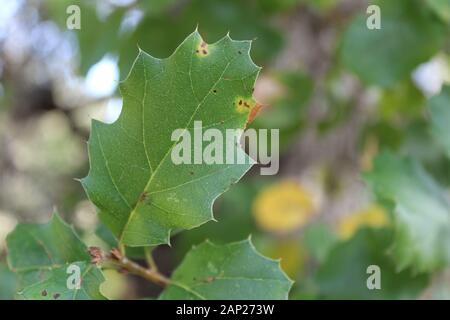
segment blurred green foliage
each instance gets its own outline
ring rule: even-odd
[[[399,81],[405,80],[418,64],[426,61],[439,51],[445,38],[445,26],[435,19],[429,9],[422,5],[420,0],[401,0],[395,1],[381,0],[372,2],[381,8],[382,29],[375,31],[368,29],[366,25],[367,16],[362,15],[356,16],[343,36],[341,55],[343,63],[360,77],[366,83],[386,87],[390,87]]]
[[[361,229],[352,239],[344,243],[338,245],[331,250],[324,263],[319,268],[315,277],[318,288],[318,298],[333,299],[416,299],[428,283],[428,275],[415,276],[411,270],[398,271],[395,263],[387,253],[392,241],[392,233],[388,230],[381,230]],[[368,290],[366,283],[368,276],[366,272],[367,268],[372,265],[380,266],[381,274],[381,286],[382,290]]]

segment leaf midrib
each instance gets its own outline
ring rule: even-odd
[[[222,79],[225,73],[228,69],[231,64],[236,58],[236,57],[228,61],[224,69],[219,77],[210,88],[203,98],[198,104],[192,115],[183,129],[185,130],[189,127],[199,110],[213,90]],[[150,176],[148,181],[145,187],[144,186],[144,191],[148,189],[151,183],[158,172],[159,169],[165,160],[177,143],[177,141],[175,141],[166,153],[158,164],[155,169]],[[124,241],[123,237],[131,221],[135,215],[137,211],[139,205],[139,201],[137,201],[136,204],[132,210],[129,215],[126,223],[121,232],[119,239],[119,247],[124,245],[123,241]],[[191,50],[191,59],[188,73],[191,84],[192,82],[191,72],[192,70],[192,62],[195,43],[193,40],[193,44]],[[144,75],[145,73],[145,66],[144,68]],[[194,96],[195,98],[195,94],[193,91]],[[146,148],[144,144],[144,149]],[[117,190],[119,193],[121,191]]]

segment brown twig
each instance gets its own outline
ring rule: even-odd
[[[117,248],[113,248],[108,255],[103,254],[100,249],[95,247],[88,248],[91,255],[93,263],[105,265],[111,265],[119,270],[124,270],[130,273],[141,277],[160,286],[164,287],[170,284],[170,279],[166,277],[162,274],[155,268],[145,268],[124,256]]]

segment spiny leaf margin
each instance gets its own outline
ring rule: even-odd
[[[281,268],[279,260],[270,259],[260,254],[254,246],[250,238],[245,240],[224,245],[217,245],[207,240],[201,244],[192,248],[172,275],[172,284],[164,290],[159,299],[165,300],[180,299],[208,300],[223,299],[227,300],[231,299],[244,300],[252,299],[273,300],[286,300],[293,283]]]
[[[244,129],[256,103],[252,96],[253,86],[260,69],[250,58],[251,41],[234,41],[227,35],[213,44],[206,44],[197,30],[187,37],[171,56],[165,59],[154,58],[141,50],[128,76],[119,87],[124,100],[122,113],[117,121],[109,125],[93,120],[88,146],[90,165],[89,173],[81,182],[89,198],[99,209],[100,218],[113,232],[119,240],[120,245],[133,246],[149,246],[170,243],[171,230],[191,229],[213,219],[212,208],[215,199],[243,176],[255,162],[238,146],[234,146],[235,154],[240,153],[247,159],[246,164],[197,166],[193,165],[176,166],[166,160],[175,144],[170,140],[171,132],[180,127],[193,132],[192,123],[196,120],[203,120],[203,127],[216,128],[223,132],[227,129]],[[244,111],[237,103],[242,100],[248,103],[249,109]],[[197,94],[203,90],[203,98],[199,99]],[[190,107],[193,114],[184,114]],[[192,184],[201,179],[201,183]]]
[[[55,299],[104,299],[99,288],[104,279],[102,272],[95,266],[91,264],[87,246],[80,240],[73,227],[64,222],[58,214],[54,213],[48,223],[42,224],[35,224],[21,223],[7,236],[6,241],[8,252],[7,260],[10,270],[16,273],[19,279],[21,290],[17,293],[21,298],[28,299],[50,300]],[[76,265],[80,268],[81,276],[81,289],[68,289],[67,284],[68,275],[67,268],[71,265]]]

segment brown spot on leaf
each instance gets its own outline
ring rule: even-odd
[[[143,191],[140,195],[139,198],[139,202],[143,202],[147,200],[148,200],[148,193],[147,191]]]
[[[246,99],[248,98],[238,97],[235,101],[236,110],[240,113],[248,112],[249,108],[251,110],[255,105],[256,104],[254,100],[252,98]]]
[[[209,54],[208,48],[208,44],[206,42],[202,41],[201,41],[196,50],[197,51],[195,51],[198,56],[203,57]]]
[[[235,100],[235,107],[237,112],[240,113],[247,113],[248,115],[246,123],[246,126],[252,122],[262,107],[262,105],[261,105],[255,101],[252,97],[248,98],[238,97]]]
[[[42,296],[46,297],[48,294],[46,290],[43,290],[41,293]]]
[[[59,293],[55,293],[53,296],[53,297],[55,300],[59,298],[60,296],[60,294]]]

